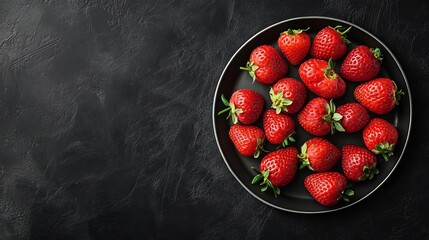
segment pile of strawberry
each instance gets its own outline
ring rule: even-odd
[[[387,114],[397,105],[400,98],[404,93],[398,89],[394,81],[387,78],[377,78],[382,60],[382,54],[378,48],[373,49],[362,45],[351,50],[342,61],[339,72],[334,69],[334,62],[346,54],[348,41],[345,34],[351,29],[328,26],[319,31],[314,38],[312,44],[306,29],[288,30],[280,34],[277,43],[281,53],[269,45],[262,45],[253,50],[245,67],[240,68],[248,72],[252,79],[262,84],[271,85],[269,93],[272,103],[272,109],[264,110],[264,100],[262,94],[250,89],[239,89],[232,94],[229,101],[222,95],[221,100],[228,107],[218,113],[227,113],[233,124],[229,131],[229,136],[238,152],[245,156],[259,158],[262,152],[269,152],[264,149],[265,141],[278,146],[278,149],[265,155],[262,159],[259,170],[253,179],[252,184],[260,183],[263,192],[270,188],[276,197],[280,194],[280,187],[284,187],[292,181],[299,169],[307,168],[314,172],[306,177],[303,184],[316,201],[325,206],[333,206],[341,199],[348,201],[348,197],[355,193],[347,187],[348,182],[360,182],[367,179],[371,180],[377,173],[377,153],[387,161],[392,154],[399,135],[396,127],[384,119],[376,117],[370,119],[369,111],[379,115]],[[322,136],[336,133],[336,131],[347,133],[362,131],[362,137],[366,148],[350,144],[344,145],[341,150]],[[290,115],[297,114],[298,123],[306,131],[314,136],[302,145],[300,151],[291,145],[295,140],[294,136],[296,123]],[[346,83],[343,78],[351,82],[365,82],[355,87],[354,96],[357,102],[352,102],[336,107],[333,100],[342,97],[346,90]],[[299,65],[300,80],[286,77],[289,67],[283,56],[293,65]],[[318,96],[306,104],[308,90]],[[331,170],[340,161],[343,172]],[[263,129],[254,125],[260,118],[262,114]],[[308,53],[312,56],[306,60]]]

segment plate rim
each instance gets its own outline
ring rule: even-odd
[[[410,87],[406,76],[401,65],[394,54],[392,52],[384,43],[370,32],[355,24],[341,19],[331,17],[311,15],[309,16],[303,16],[286,19],[270,25],[259,31],[242,44],[230,58],[223,70],[218,80],[213,98],[212,117],[212,125],[218,149],[223,159],[225,164],[231,173],[244,189],[257,199],[267,205],[283,211],[304,214],[318,214],[338,211],[352,206],[362,201],[371,195],[387,181],[395,170],[399,163],[402,159],[407,147],[411,131],[413,114],[412,103],[412,97]],[[320,19],[341,22],[358,29],[369,35],[384,47],[389,53],[398,67],[404,79],[409,100],[409,110],[410,112],[408,129],[403,149],[400,154],[397,161],[391,170],[383,180],[373,189],[367,194],[361,198],[346,205],[337,208],[318,211],[303,211],[284,208],[271,203],[259,197],[248,188],[244,184],[231,168],[227,161],[221,148],[216,130],[216,123],[215,119],[217,115],[216,112],[216,101],[218,97],[218,92],[221,81],[227,69],[235,57],[242,49],[246,45],[255,38],[269,29],[285,23],[304,19]]]

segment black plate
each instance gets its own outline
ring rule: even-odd
[[[403,156],[409,138],[412,116],[411,95],[406,77],[400,65],[389,49],[377,38],[365,30],[351,23],[342,20],[324,17],[312,16],[295,18],[280,22],[265,29],[255,35],[242,45],[229,61],[222,74],[215,92],[213,108],[213,122],[215,135],[219,149],[224,160],[230,171],[242,186],[255,197],[261,201],[273,207],[287,211],[301,213],[320,213],[333,211],[345,208],[355,204],[366,198],[382,185],[394,170]],[[225,119],[225,115],[217,116],[217,112],[224,108],[220,98],[221,94],[225,95],[228,99],[236,89],[247,88],[255,90],[264,96],[266,109],[270,108],[269,86],[256,82],[252,84],[251,79],[247,72],[240,71],[239,67],[245,65],[253,49],[264,44],[269,44],[278,49],[277,42],[280,33],[290,28],[294,29],[310,27],[309,33],[312,39],[317,32],[327,26],[338,26],[353,26],[347,38],[352,42],[348,47],[348,52],[356,46],[362,44],[373,48],[379,47],[384,55],[381,72],[378,77],[387,77],[393,79],[399,87],[406,93],[397,107],[390,114],[380,117],[392,123],[398,128],[399,138],[394,154],[387,163],[379,157],[378,161],[379,174],[375,176],[373,180],[355,184],[352,187],[355,192],[355,196],[351,198],[350,203],[341,202],[333,207],[325,207],[316,202],[305,189],[303,183],[305,177],[312,172],[307,169],[300,170],[292,182],[282,189],[281,197],[275,198],[271,191],[261,192],[259,185],[251,185],[251,179],[255,174],[251,169],[252,165],[258,168],[263,155],[258,159],[243,157],[237,152],[228,136],[230,121]],[[364,147],[361,132],[353,134],[336,133],[325,137],[340,148],[345,144],[352,143]],[[353,91],[357,84],[346,81],[347,85],[346,94],[341,98],[334,103],[338,106],[348,102],[356,102],[353,97]],[[295,146],[299,148],[305,141],[313,137],[296,124],[297,138]],[[296,67],[289,65],[289,70],[287,76],[300,80]],[[309,95],[307,101],[315,97],[312,93],[308,91]],[[268,150],[275,150],[276,146],[268,145]],[[336,165],[335,170],[341,171],[340,163]],[[262,127],[261,119],[255,125]],[[292,116],[297,124],[296,113]],[[337,62],[342,62],[342,58]],[[370,116],[375,117],[375,113]]]

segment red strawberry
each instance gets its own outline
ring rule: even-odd
[[[318,172],[324,172],[329,170],[338,162],[341,157],[341,153],[339,149],[334,146],[331,142],[322,138],[312,138],[302,145],[301,152],[299,156],[301,163],[300,169],[307,167],[311,170]]]
[[[322,136],[328,134],[330,131],[332,135],[336,130],[342,132],[346,131],[339,122],[342,118],[340,114],[335,112],[336,108],[332,100],[329,102],[322,98],[315,98],[310,101],[307,104],[303,109],[298,115],[298,120],[301,126],[308,132],[316,136]]]
[[[277,42],[279,47],[283,54],[289,62],[293,65],[297,65],[301,63],[304,59],[309,51],[311,43],[310,37],[306,32],[309,28],[305,29],[299,29],[295,30],[289,29],[281,34]]]
[[[305,178],[304,183],[306,189],[313,197],[316,201],[325,206],[332,206],[338,203],[341,198],[347,202],[350,200],[346,197],[354,196],[354,192],[350,189],[346,189],[347,179],[341,174],[337,172],[325,172],[323,173],[315,173],[310,175]]]
[[[343,62],[341,66],[340,72],[341,76],[350,81],[354,81],[358,82],[367,81],[375,78],[378,74],[380,70],[381,62],[382,58],[382,54],[379,48],[371,49],[366,46],[361,45],[353,49],[346,57]]]
[[[282,111],[292,114],[297,112],[301,109],[305,102],[307,96],[307,92],[305,87],[303,83],[292,78],[284,78],[276,82],[270,90],[270,97],[272,101],[272,108],[276,109],[276,112],[279,113]]]
[[[293,179],[297,171],[298,159],[297,157],[298,151],[295,147],[288,147],[270,153],[265,156],[262,160],[260,164],[260,173],[253,178],[252,184],[256,184],[262,180],[263,181],[259,184],[264,186],[260,191],[267,191],[268,187],[272,189],[276,198],[280,193],[280,189],[277,187],[282,187],[290,183]]]
[[[386,114],[392,110],[395,106],[399,104],[399,100],[404,93],[402,90],[398,90],[395,82],[390,79],[386,78],[378,78],[360,85],[355,89],[354,94],[355,99],[364,106],[370,111],[381,115]]]
[[[363,181],[368,178],[370,181],[374,176],[374,175],[380,173],[376,167],[377,163],[377,159],[375,155],[371,152],[364,148],[355,145],[349,144],[342,147],[342,168],[346,177],[350,180],[358,182]]]
[[[271,46],[267,45],[263,45],[254,49],[251,54],[250,58],[245,67],[240,67],[241,71],[242,70],[248,71],[250,76],[252,77],[253,81],[257,81],[264,84],[271,84],[273,83],[282,77],[285,76],[288,70],[288,65],[277,50]]]
[[[226,99],[222,94],[221,99],[222,101],[227,108],[219,112],[218,115],[228,111],[228,116],[227,118],[231,117],[234,124],[235,124],[239,121],[244,124],[252,124],[258,120],[263,110],[264,106],[264,100],[261,94],[255,91],[248,89],[241,89],[234,92],[231,97],[229,103]]]
[[[280,144],[284,147],[290,144],[288,142],[295,142],[295,139],[293,137],[295,128],[295,124],[293,119],[289,116],[285,114],[279,113],[281,114],[276,114],[275,110],[268,110],[264,113],[263,120],[263,125],[265,133],[267,139],[270,143],[280,145]]]
[[[367,148],[377,154],[381,154],[387,162],[389,157],[393,155],[393,151],[398,139],[398,133],[396,127],[385,120],[378,118],[373,118],[369,123],[363,130],[363,140]]]
[[[329,99],[331,98],[335,99],[340,97],[344,94],[346,89],[346,85],[339,75],[335,72],[334,68],[334,64],[332,60],[326,61],[312,58],[308,60],[301,64],[298,71],[299,75],[304,83],[310,91],[319,96],[325,98]]]
[[[342,116],[342,118],[340,122],[346,133],[351,133],[359,131],[364,128],[369,121],[370,117],[365,107],[357,103],[348,103],[343,105],[342,105],[337,108],[336,112]]]
[[[236,148],[238,152],[245,156],[253,156],[256,158],[258,158],[260,154],[260,151],[265,151],[263,147],[265,136],[263,130],[255,126],[237,125],[232,125],[229,131],[229,136]]]
[[[341,26],[337,26],[334,28],[328,26],[319,31],[315,37],[314,36],[313,44],[310,51],[311,56],[315,58],[327,60],[331,58],[335,61],[342,57],[345,53],[347,49],[346,43],[349,44],[350,42],[346,37],[346,33],[352,28],[350,27],[341,33],[340,29],[345,29]]]

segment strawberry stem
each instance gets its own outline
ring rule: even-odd
[[[330,79],[337,79],[338,77],[335,71],[335,64],[332,59],[331,57],[328,61],[328,65],[326,69],[323,69],[325,73],[324,76]]]
[[[256,79],[256,76],[255,71],[259,68],[256,64],[255,66],[254,63],[250,61],[249,60],[246,64],[246,67],[240,67],[241,70],[247,71],[252,78],[253,79],[252,83],[254,83]]]
[[[309,27],[305,29],[290,29],[290,28],[286,31],[285,31],[281,34],[297,35],[305,31],[308,31],[310,28]]]
[[[273,89],[274,88],[270,88],[270,90],[269,94],[272,102],[272,106],[271,107],[276,110],[276,114],[280,114],[282,110],[286,112],[288,112],[287,106],[290,106],[293,102],[293,101],[283,97],[283,92],[281,91],[276,94]]]
[[[344,27],[340,25],[339,25],[334,28],[336,31],[337,29],[337,31],[341,36],[343,40],[346,44],[350,44],[351,43],[347,38],[346,33],[348,33],[352,27],[353,26],[351,26],[345,30],[344,31],[340,31],[345,28],[346,27]]]
[[[338,113],[336,113],[336,107],[332,99],[331,99],[328,105],[327,103],[325,106],[327,113],[327,114],[322,117],[322,119],[328,122],[330,122],[331,126],[331,134],[334,134],[336,130],[340,132],[345,132],[345,130],[341,124],[340,122],[343,117],[343,116]]]

